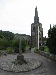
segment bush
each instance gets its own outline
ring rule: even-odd
[[[44,51],[49,53],[49,49],[46,45],[44,48]]]
[[[44,46],[41,46],[39,49],[43,51],[44,51]]]
[[[35,46],[34,52],[38,52],[38,48],[36,47]]]
[[[13,48],[12,47],[8,47],[6,51],[6,53],[11,54],[15,53],[14,52]]]
[[[27,44],[26,45],[26,41],[27,40],[23,39],[21,41],[21,46],[22,52],[25,52],[25,48]]]
[[[15,53],[19,53],[19,39],[14,38],[12,41],[12,46],[14,49],[14,51]]]
[[[9,42],[4,38],[1,39],[0,37],[0,50],[4,50],[5,49],[9,46]]]

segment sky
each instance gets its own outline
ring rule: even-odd
[[[13,32],[14,33],[24,34],[31,35],[31,24],[34,23],[35,9],[36,5],[37,7],[37,9],[39,18],[39,22],[42,23],[43,31],[43,36],[48,36],[48,31],[50,27],[50,23],[52,26],[56,24],[56,0],[0,0],[0,30]]]

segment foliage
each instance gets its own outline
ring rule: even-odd
[[[0,49],[3,50],[1,49],[5,49],[9,46],[9,42],[4,38],[1,39],[0,37]]]
[[[29,45],[26,45],[25,49],[27,50],[31,47]]]
[[[36,47],[35,46],[34,52],[38,52],[38,48]]]
[[[44,48],[44,51],[49,53],[49,49],[46,45]]]
[[[0,38],[2,39],[4,37],[0,32]]]
[[[6,38],[6,40],[11,41],[9,40],[13,40],[14,36],[14,33],[8,31],[4,31],[0,30],[0,35]]]
[[[28,45],[26,45],[25,50],[25,52],[29,52],[29,50],[30,46]]]
[[[50,53],[56,54],[56,25],[54,26],[52,27],[54,28],[49,29],[48,32],[47,45],[49,48]]]
[[[19,51],[19,39],[14,38],[12,41],[12,47],[14,48],[14,52],[18,53]]]
[[[18,53],[19,51],[19,49],[20,39],[18,39],[14,38],[12,42],[12,47],[13,47],[15,52]],[[21,48],[22,52],[25,52],[26,42],[26,40],[25,39],[21,39]]]
[[[26,45],[26,40],[24,39],[22,39],[21,44],[22,48],[22,52],[25,52],[25,48],[27,44]]]
[[[6,51],[6,53],[11,54],[15,53],[14,52],[14,49],[12,47],[8,47]]]
[[[39,50],[44,51],[44,46],[41,46],[39,49]]]
[[[4,31],[0,30],[0,50],[6,49],[7,47],[11,46],[13,38],[14,38],[14,33],[8,31]]]
[[[3,50],[9,51],[10,54],[12,50],[11,51],[11,47],[15,50],[13,51],[18,53],[19,52],[19,48],[20,38],[14,38],[14,33],[8,31],[4,31],[0,30],[0,50]],[[26,45],[26,40],[22,38],[21,41],[21,48],[23,53],[25,50],[25,48],[27,44]],[[7,49],[8,50],[6,50],[6,49]]]

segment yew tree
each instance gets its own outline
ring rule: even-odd
[[[48,30],[48,34],[47,45],[49,48],[50,53],[55,54],[56,54],[56,25],[53,26],[53,27]]]

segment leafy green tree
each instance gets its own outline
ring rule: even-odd
[[[12,47],[14,48],[14,52],[18,53],[19,51],[19,49],[20,39],[18,39],[14,38],[12,42]],[[25,52],[26,42],[26,40],[22,38],[21,41],[21,48],[22,52]]]
[[[11,46],[13,48],[15,52],[19,52],[19,50],[20,38],[19,37],[17,38],[14,37],[14,33],[8,31],[4,31],[0,30],[0,47],[1,51],[3,49],[8,49],[9,48],[10,50]],[[25,50],[26,44],[26,40],[22,38],[21,41],[21,49],[23,53]]]
[[[7,49],[5,48],[11,46],[13,38],[14,38],[14,33],[8,31],[4,31],[0,30],[0,49]]]
[[[26,45],[26,41],[27,40],[23,39],[22,38],[21,43],[22,52],[25,52],[25,50],[27,43]]]
[[[14,38],[12,41],[12,47],[14,48],[14,52],[18,53],[19,51],[19,39]]]
[[[4,38],[4,37],[0,32],[0,38]]]
[[[48,31],[48,36],[47,41],[47,45],[49,48],[50,53],[56,54],[56,25],[54,25],[52,29],[51,27]]]
[[[4,38],[1,39],[0,37],[0,50],[5,49],[9,46],[9,42]]]
[[[14,33],[8,31],[4,31],[0,30],[0,35],[4,36],[6,39],[6,40],[11,41],[9,40],[13,40],[14,36]]]

